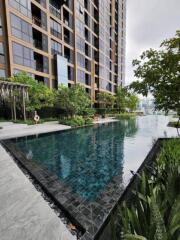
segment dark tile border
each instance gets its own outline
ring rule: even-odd
[[[124,190],[124,185],[120,184],[123,176],[117,176],[112,179],[105,189],[95,201],[90,203],[86,201],[81,198],[76,194],[72,193],[71,188],[66,185],[59,180],[57,176],[54,175],[34,162],[26,158],[15,146],[11,140],[4,140],[0,142],[10,153],[16,161],[21,167],[25,169],[32,178],[35,179],[42,189],[50,198],[65,214],[69,218],[72,223],[76,225],[79,230],[84,234],[81,238],[81,240],[93,240],[98,238],[101,234],[105,227],[109,221],[112,213],[116,210],[117,206],[123,199],[128,193],[132,186],[136,180],[137,174],[134,174],[130,182]],[[157,141],[137,171],[137,173],[141,172],[147,164],[155,159],[160,149],[161,144],[164,139],[158,139]],[[38,136],[43,135],[47,135],[48,133],[43,134],[39,134]],[[68,129],[69,131],[74,129]]]

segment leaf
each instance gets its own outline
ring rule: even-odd
[[[139,235],[127,234],[125,236],[125,240],[148,240],[144,237]]]

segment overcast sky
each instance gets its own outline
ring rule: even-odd
[[[161,42],[165,39],[174,36],[177,29],[180,29],[180,0],[127,0],[127,24],[126,55],[126,85],[135,80],[133,75],[132,60],[138,58],[142,51],[151,48],[158,48]]]

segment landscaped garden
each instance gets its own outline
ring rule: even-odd
[[[78,84],[70,87],[71,88],[61,85],[59,86],[57,90],[53,89],[53,90],[50,89],[42,83],[38,82],[34,79],[25,73],[20,73],[10,78],[3,79],[8,82],[24,84],[28,87],[28,97],[26,100],[26,115],[27,117],[24,121],[21,111],[22,107],[22,103],[19,91],[14,91],[14,96],[16,100],[16,112],[17,118],[12,121],[19,123],[35,124],[34,117],[34,113],[36,110],[40,117],[39,123],[43,123],[45,121],[51,121],[55,120],[62,124],[69,125],[74,127],[79,126],[89,125],[93,123],[93,119],[98,116],[104,118],[110,116],[116,117],[119,119],[129,118],[134,116],[136,114],[132,113],[136,110],[138,103],[138,99],[136,95],[127,89],[119,87],[115,96],[108,93],[104,92],[99,93],[96,102],[99,106],[99,108],[93,108],[95,102],[92,102],[90,96],[86,93],[85,88]],[[7,111],[11,109],[11,98],[6,98],[2,99],[3,107]]]
[[[174,139],[172,140],[165,140],[155,161],[148,163],[140,174],[137,174],[137,179],[134,185],[130,191],[129,196],[121,205],[113,218],[112,226],[113,232],[113,240],[121,238],[127,240],[180,240],[180,193],[179,189],[180,175],[180,139]]]

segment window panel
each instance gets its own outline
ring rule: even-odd
[[[4,69],[0,69],[0,77],[2,78],[6,77],[6,74]]]
[[[33,68],[34,66],[34,62],[33,53],[32,49],[30,49],[26,47],[21,45],[14,42],[13,43],[13,57],[14,63],[29,67]]]
[[[15,8],[16,9],[24,15],[31,18],[31,1],[29,0],[9,0],[9,4],[10,6]]]
[[[32,26],[28,23],[17,16],[13,14],[11,14],[11,27],[12,35],[23,40],[27,42],[32,42]]]

